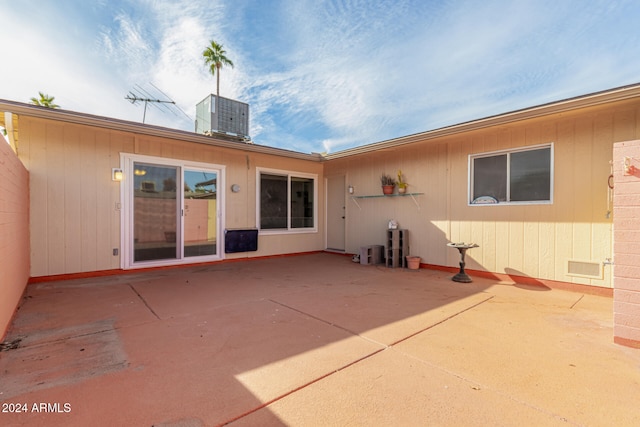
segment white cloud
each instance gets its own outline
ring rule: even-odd
[[[417,0],[382,0],[376,3],[354,0],[275,2],[268,9],[248,0],[190,1],[157,0],[86,3],[73,7],[26,0],[22,2],[0,3],[0,13],[4,18],[0,38],[11,41],[3,44],[6,66],[1,70],[3,81],[11,82],[0,87],[0,97],[26,102],[40,90],[55,96],[62,108],[138,121],[142,120],[142,107],[129,104],[123,97],[138,85],[148,88],[152,82],[194,119],[196,103],[215,90],[215,79],[205,68],[201,54],[211,38],[223,44],[236,67],[221,70],[221,95],[250,103],[251,134],[255,142],[307,151],[331,151],[400,136],[637,81],[640,70],[640,37],[633,17],[640,13],[640,5],[632,1],[559,2],[550,0],[465,2],[425,2]],[[148,109],[147,123],[192,130],[194,122],[180,114],[162,114],[157,107]],[[48,26],[59,31],[40,31]]]

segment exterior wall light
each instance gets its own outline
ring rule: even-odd
[[[112,181],[119,182],[121,182],[123,179],[123,173],[122,169],[116,168],[112,168]]]
[[[348,193],[350,194],[354,194],[355,191],[353,186],[351,185],[349,185],[348,188]]]

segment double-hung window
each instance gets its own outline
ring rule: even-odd
[[[258,187],[259,207],[257,220],[261,231],[287,232],[304,231],[317,231],[317,175],[266,169],[258,169]]]
[[[553,144],[548,144],[541,146],[487,153],[469,155],[469,202],[472,204],[497,202],[514,204],[523,203],[553,203]]]

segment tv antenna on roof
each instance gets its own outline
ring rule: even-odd
[[[136,106],[138,102],[144,102],[143,124],[145,123],[146,117],[147,105],[155,106],[162,111],[170,112],[177,116],[177,114],[165,104],[171,104],[191,120],[191,118],[182,110],[178,107],[174,101],[170,99],[167,95],[154,85],[149,83],[152,87],[162,94],[167,99],[159,99],[159,97],[154,95],[139,85],[137,83],[133,89],[124,97]]]

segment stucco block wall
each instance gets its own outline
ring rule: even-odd
[[[0,137],[0,342],[4,336],[24,290],[29,278],[29,175],[26,169],[2,137]]]
[[[614,341],[622,344],[640,348],[640,140],[621,142],[614,145],[614,225],[614,329]],[[625,171],[625,159],[630,168]]]

